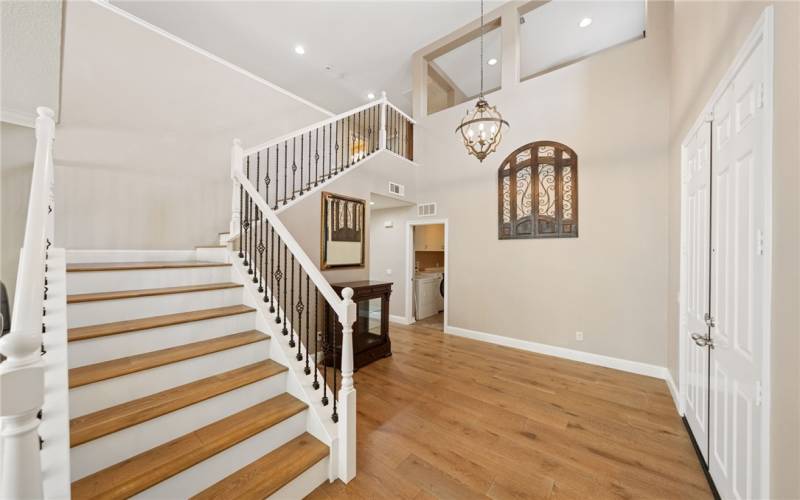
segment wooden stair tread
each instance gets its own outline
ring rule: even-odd
[[[109,271],[136,270],[161,269],[184,268],[215,267],[230,266],[230,263],[203,261],[154,261],[150,262],[144,261],[142,262],[109,262],[87,263],[68,263],[66,266],[66,272],[86,272]]]
[[[285,393],[189,433],[76,481],[71,486],[72,498],[78,499],[101,498],[127,498],[155,485],[252,436],[261,432],[306,409],[307,405],[290,395]]]
[[[218,395],[276,375],[287,370],[287,368],[271,360],[266,360],[199,380],[85,415],[70,419],[70,446],[74,447],[92,440],[208,399]]]
[[[75,368],[69,369],[69,389],[116,377],[160,366],[262,341],[269,340],[269,335],[255,330],[251,330],[155,351],[107,361]]]
[[[330,448],[309,434],[305,433],[213,485],[192,498],[196,500],[211,499],[260,499],[267,498],[318,462],[328,456]]]
[[[84,340],[103,336],[186,323],[251,312],[256,310],[244,305],[229,306],[178,313],[108,323],[72,328],[68,329],[68,341]]]
[[[77,294],[67,295],[67,304],[121,299],[156,296],[194,292],[219,290],[240,287],[244,285],[231,282],[223,282],[221,283],[214,283],[195,285],[159,288],[119,291]]]

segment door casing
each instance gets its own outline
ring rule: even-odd
[[[766,220],[763,237],[765,268],[765,274],[762,293],[766,304],[766,310],[762,322],[763,335],[762,340],[761,379],[762,393],[760,410],[761,414],[760,438],[761,448],[761,468],[756,472],[761,478],[761,498],[770,498],[770,426],[771,404],[771,308],[773,209],[772,195],[773,153],[773,85],[774,63],[774,16],[773,7],[767,6],[738,52],[734,60],[717,86],[682,143],[681,152],[681,223],[679,321],[679,413],[685,415],[687,389],[687,361],[686,356],[688,329],[686,313],[687,295],[686,273],[687,265],[687,221],[688,201],[686,180],[689,156],[688,148],[693,138],[704,123],[753,50],[759,43],[763,43],[765,61],[763,79],[763,127],[761,137],[764,153],[761,169],[764,181],[762,197],[766,208]]]

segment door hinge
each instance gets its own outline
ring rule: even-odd
[[[715,322],[713,316],[709,313],[705,313],[704,318],[705,324],[710,327],[714,327],[715,326]]]
[[[762,385],[760,381],[756,381],[755,390],[755,405],[757,406],[761,406],[763,399],[763,392]]]
[[[764,104],[765,96],[765,86],[763,82],[762,81],[759,85],[757,93],[757,108],[763,108]]]
[[[756,254],[763,256],[765,252],[764,245],[764,235],[762,230],[756,230]]]

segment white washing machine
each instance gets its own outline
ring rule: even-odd
[[[443,291],[443,273],[418,272],[415,276],[414,281],[414,305],[415,319],[420,320],[437,314],[444,310]]]

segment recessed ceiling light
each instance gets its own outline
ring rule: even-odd
[[[487,62],[488,65],[493,66],[497,64],[498,60],[495,58],[490,58]]]
[[[583,28],[587,27],[592,24],[593,20],[591,18],[587,17],[584,17],[579,23],[579,27]]]
[[[371,92],[370,91],[367,95],[367,97],[370,101],[371,100],[375,99],[375,94]]]
[[[301,45],[296,45],[294,49],[295,53],[301,55],[305,54],[305,50],[303,46]]]

